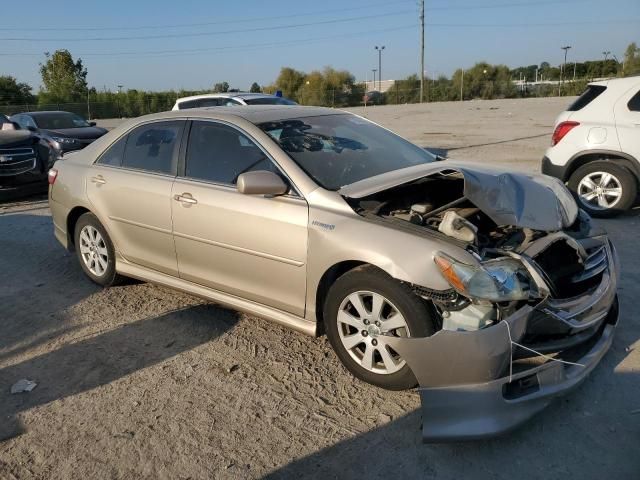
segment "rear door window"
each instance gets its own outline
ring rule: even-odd
[[[567,111],[576,111],[580,110],[586,106],[606,90],[606,87],[601,85],[589,85],[579,98],[568,107]]]
[[[165,121],[143,125],[133,130],[128,136],[126,143],[122,165],[124,167],[155,173],[171,175],[176,175],[177,165],[177,154],[182,131],[185,121]]]

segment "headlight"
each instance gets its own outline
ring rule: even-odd
[[[52,136],[51,139],[60,144],[65,144],[70,145],[68,144],[73,144],[76,142],[75,139],[71,138],[59,137]]]
[[[496,302],[518,300],[527,300],[530,296],[531,279],[526,269],[518,260],[510,258],[495,259],[483,262],[478,266],[464,264],[443,253],[439,252],[434,255],[434,261],[449,284],[460,294],[470,298],[481,299]]]

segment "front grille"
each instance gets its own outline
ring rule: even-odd
[[[564,240],[558,240],[537,255],[533,259],[542,271],[545,278],[551,289],[552,297],[557,298],[570,298],[587,292],[599,284],[603,273],[607,268],[608,262],[606,246],[601,243],[585,249],[588,256],[583,259],[576,249],[571,246]]]
[[[30,147],[19,147],[17,148],[0,148],[0,176],[18,175],[33,169],[36,165],[36,155],[34,149]]]

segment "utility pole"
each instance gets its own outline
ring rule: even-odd
[[[424,4],[424,0],[421,0],[420,5],[421,9],[420,13],[421,29],[421,40],[420,69],[420,103],[422,103],[424,98],[424,31],[425,27]]]
[[[385,48],[385,46],[380,46],[382,47],[375,46],[375,50],[377,50],[379,55],[378,79],[378,87],[379,85],[378,91],[381,91],[381,80],[382,76],[381,61],[381,56],[382,52]]]
[[[376,75],[377,69],[372,69],[373,75],[373,90],[375,90],[376,80]]]
[[[564,81],[564,77],[566,70],[566,66],[567,54],[568,50],[572,48],[572,47],[567,45],[560,48],[565,51],[564,52],[564,60],[563,67],[561,71],[560,87],[559,91],[560,97],[562,94],[562,88]]]
[[[463,101],[463,95],[464,77],[464,68],[462,68],[461,71],[461,78],[460,97],[460,101]]]

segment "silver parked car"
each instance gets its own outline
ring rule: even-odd
[[[423,406],[423,436],[430,441],[480,437],[500,433],[519,424],[585,378],[609,348],[618,317],[616,289],[618,270],[616,252],[604,232],[593,227],[562,183],[555,179],[444,161],[364,118],[332,109],[306,107],[252,106],[167,112],[128,121],[75,155],[57,162],[50,172],[50,203],[57,239],[76,255],[89,279],[108,287],[125,275],[179,289],[313,335],[325,332],[342,363],[358,378],[387,389],[407,389],[419,384]]]

